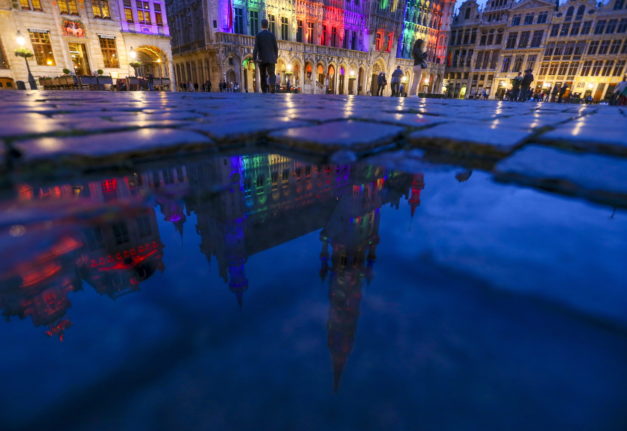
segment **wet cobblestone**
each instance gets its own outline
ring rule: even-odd
[[[439,161],[488,170],[528,144],[579,150],[579,154],[596,154],[608,156],[605,163],[612,163],[611,157],[627,157],[627,115],[624,109],[615,107],[542,103],[517,103],[436,99],[327,96],[183,93],[107,93],[3,92],[0,96],[0,108],[3,170],[38,176],[37,168],[32,163],[58,165],[68,164],[74,170],[116,167],[122,157],[128,166],[145,158],[212,147],[212,140],[219,143],[221,151],[243,146],[271,149],[288,149],[293,153],[329,159],[340,149],[339,158],[364,157],[383,150],[394,160],[398,159],[392,152],[406,148],[423,148],[432,162],[435,154]],[[535,178],[541,172],[548,178],[532,182],[563,193],[564,188],[550,179],[556,177],[547,167],[534,172]],[[568,193],[590,197],[590,190],[573,179]],[[611,179],[603,188],[604,175],[598,175],[595,187],[603,197],[605,189],[611,189]],[[617,158],[616,169],[621,170],[624,162]],[[547,157],[558,157],[558,153],[546,151]],[[618,205],[627,207],[627,202],[619,199]]]
[[[0,311],[5,319],[0,335],[3,390],[0,394],[0,429],[94,430],[255,429],[353,430],[477,429],[625,430],[627,328],[624,257],[627,253],[627,166],[624,110],[612,107],[475,101],[284,95],[30,92],[0,92],[0,159]]]

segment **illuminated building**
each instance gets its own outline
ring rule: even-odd
[[[0,81],[5,89],[9,83],[13,89],[16,81],[27,81],[27,70],[24,60],[13,55],[17,49],[26,49],[35,55],[28,60],[34,77],[60,77],[66,69],[78,75],[95,75],[99,69],[114,79],[132,76],[135,72],[130,64],[138,62],[137,72],[141,77],[151,74],[155,77],[173,77],[169,30],[164,0],[0,0]]]
[[[72,323],[64,317],[71,304],[68,295],[72,292],[80,290],[85,282],[99,293],[114,299],[122,295],[138,291],[141,283],[151,277],[155,271],[163,269],[161,243],[154,210],[142,205],[142,177],[135,175],[125,177],[114,177],[85,183],[63,184],[22,184],[17,186],[17,200],[23,202],[48,200],[52,204],[80,206],[87,216],[77,220],[72,210],[56,220],[60,228],[53,224],[30,225],[27,232],[32,232],[16,241],[16,247],[24,247],[14,255],[30,257],[0,266],[0,308],[7,319],[15,316],[21,318],[30,317],[35,326],[48,326],[47,335],[63,338],[64,332]],[[47,246],[33,257],[31,249],[38,250],[42,243]],[[108,206],[108,202],[115,202],[115,208]]]
[[[397,65],[402,67],[409,84],[413,62],[409,58],[413,41],[418,38],[424,38],[429,55],[429,67],[423,74],[421,90],[430,93],[440,93],[448,31],[454,0],[422,1],[418,0],[271,0],[250,2],[242,0],[170,0],[166,2],[171,21],[173,49],[176,75],[179,82],[202,84],[210,79],[213,89],[217,89],[219,81],[239,83],[243,91],[252,92],[259,91],[258,74],[251,60],[255,34],[259,31],[261,19],[269,19],[270,29],[278,37],[279,55],[277,66],[281,86],[290,85],[305,93],[362,94],[373,93],[377,86],[375,77],[381,72],[385,72],[389,81]]]
[[[145,197],[152,196],[164,219],[181,233],[184,221],[194,214],[201,252],[210,260],[215,258],[219,273],[241,307],[250,283],[246,271],[246,263],[251,256],[319,230],[322,244],[320,277],[329,287],[328,343],[334,376],[334,388],[338,390],[342,373],[353,347],[360,311],[362,288],[373,279],[382,207],[388,204],[398,209],[402,198],[407,199],[412,216],[420,203],[420,194],[424,186],[423,174],[410,175],[367,165],[337,165],[308,163],[277,154],[250,153],[236,156],[197,156],[178,162],[151,161],[141,165],[133,175],[97,179],[81,184],[22,184],[15,187],[18,201],[49,200],[63,204],[69,201],[94,217],[84,217],[69,237],[45,250],[42,255],[16,265],[0,266],[0,307],[7,318],[32,316],[34,325],[48,325],[47,334],[61,337],[71,323],[63,317],[70,305],[68,295],[86,285],[111,298],[137,291],[142,283],[163,267],[162,259],[163,251],[155,210],[145,207]],[[5,274],[4,267],[12,269]]]
[[[627,59],[627,43],[624,36],[627,31],[627,6],[623,0],[611,0],[605,3],[583,0],[568,0],[557,8],[555,2],[547,0],[489,0],[484,9],[480,10],[475,0],[468,0],[462,4],[452,25],[446,73],[447,92],[454,97],[471,97],[479,94],[484,90],[492,97],[501,98],[511,86],[511,80],[519,73],[531,68],[535,78],[532,89],[537,92],[549,91],[556,85],[567,84],[569,89],[565,96],[591,97],[598,102],[611,93],[616,84],[622,80]]]

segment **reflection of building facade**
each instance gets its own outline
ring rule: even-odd
[[[259,31],[261,19],[267,18],[279,42],[279,59],[277,67],[281,84],[294,86],[306,93],[362,94],[375,93],[377,73],[386,72],[389,81],[391,73],[399,64],[403,69],[410,83],[412,61],[408,60],[414,39],[424,38],[429,54],[429,70],[424,72],[420,90],[439,94],[444,65],[447,31],[455,0],[437,0],[432,2],[417,0],[364,0],[360,1],[292,0],[268,0],[257,2],[247,2],[240,0],[171,0],[166,2],[171,20],[173,49],[178,81],[201,84],[211,79],[214,90],[220,81],[239,83],[245,92],[259,91],[256,68],[251,60],[255,34]]]
[[[172,59],[168,23],[163,0],[55,0],[0,0],[0,77],[7,83],[15,81],[28,81],[25,61],[12,55],[15,51],[22,47],[32,52],[34,56],[29,61],[34,78],[61,76],[65,68],[78,75],[94,75],[100,70],[114,78],[123,78],[135,74],[131,63],[140,63],[136,72],[142,76],[171,77]]]
[[[398,208],[402,196],[408,201],[412,215],[418,205],[425,180],[421,174],[409,175],[366,165],[321,165],[299,161],[275,154],[249,154],[241,156],[204,156],[180,163],[149,162],[133,175],[69,185],[21,185],[17,187],[18,200],[28,201],[49,199],[87,207],[94,216],[83,221],[71,220],[67,224],[80,224],[74,231],[59,236],[42,254],[20,265],[9,274],[0,273],[0,306],[6,316],[32,317],[35,326],[48,325],[48,335],[62,336],[71,323],[63,317],[70,306],[68,295],[86,284],[101,294],[114,298],[138,290],[140,284],[162,268],[162,249],[155,211],[141,204],[149,193],[153,195],[164,219],[182,233],[186,217],[195,213],[201,252],[210,259],[215,257],[220,275],[241,305],[249,283],[245,265],[251,256],[320,229],[322,246],[320,275],[329,285],[328,343],[333,365],[336,391],[339,386],[341,374],[351,352],[358,323],[362,288],[365,281],[372,281],[382,207],[388,204]],[[114,204],[103,212],[102,205]],[[121,208],[112,216],[113,208]]]
[[[63,317],[71,304],[68,298],[70,292],[80,290],[84,281],[100,294],[115,298],[138,290],[140,283],[148,279],[158,269],[163,269],[162,258],[162,248],[154,210],[139,205],[141,184],[138,175],[93,181],[85,184],[59,185],[33,185],[23,184],[17,187],[18,199],[22,201],[41,200],[52,200],[100,208],[109,201],[124,207],[116,213],[112,210],[99,212],[88,220],[66,220],[76,227],[68,231],[64,229],[58,234],[54,228],[50,235],[43,229],[48,247],[38,255],[26,262],[22,262],[6,273],[0,273],[0,308],[4,309],[4,316],[31,317],[35,326],[49,325],[48,335],[63,337],[63,331],[72,324]]]
[[[447,91],[454,97],[471,97],[479,94],[484,90],[492,97],[500,98],[511,86],[511,80],[519,73],[531,68],[535,77],[533,87],[537,92],[548,91],[556,85],[568,84],[569,93],[581,97],[592,96],[597,102],[610,94],[616,84],[621,81],[627,59],[627,6],[623,0],[611,0],[603,4],[588,0],[568,0],[557,9],[554,2],[547,0],[489,0],[482,11],[475,0],[469,0],[463,3],[452,24],[446,78]]]

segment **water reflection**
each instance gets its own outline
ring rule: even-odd
[[[148,165],[129,175],[94,179],[63,184],[20,184],[14,189],[18,206],[28,212],[40,210],[50,211],[50,217],[35,218],[21,228],[21,234],[6,242],[15,224],[2,230],[3,245],[17,251],[15,265],[0,266],[0,305],[6,320],[30,318],[35,327],[46,327],[45,334],[62,339],[72,323],[65,315],[71,306],[70,294],[88,286],[100,294],[114,298],[138,291],[142,283],[164,268],[163,257],[164,245],[160,237],[157,212],[182,235],[189,216],[195,215],[201,250],[209,262],[215,258],[221,277],[241,307],[250,282],[246,272],[246,261],[253,255],[317,230],[321,230],[320,276],[329,288],[328,340],[337,390],[342,372],[353,346],[359,316],[362,286],[373,278],[381,217],[380,208],[388,204],[398,208],[401,198],[409,202],[412,215],[420,204],[420,194],[424,187],[423,174],[406,174],[365,165],[317,165],[274,154],[250,154],[230,157],[211,157]],[[37,251],[22,254],[21,249]]]

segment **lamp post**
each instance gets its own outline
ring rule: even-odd
[[[16,40],[19,47],[15,52],[15,56],[24,58],[26,66],[28,73],[28,81],[31,89],[36,91],[37,85],[35,79],[31,72],[28,60],[28,58],[33,57],[33,53],[24,46],[26,42],[24,37],[18,29]]]

